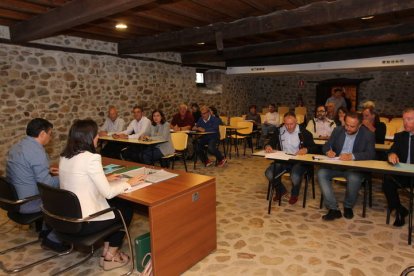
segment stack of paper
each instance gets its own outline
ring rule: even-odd
[[[122,174],[122,175],[127,177],[130,178],[140,175],[147,175],[145,179],[146,182],[156,183],[162,181],[166,180],[173,177],[178,176],[178,174],[171,173],[164,170],[148,169],[150,168],[141,167],[141,168],[129,171]]]

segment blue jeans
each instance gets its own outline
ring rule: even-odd
[[[364,179],[364,174],[350,170],[336,170],[325,168],[321,168],[318,172],[318,181],[324,198],[325,206],[329,209],[338,210],[338,205],[334,193],[332,183],[332,178],[337,177],[343,177],[347,179],[346,194],[345,192],[344,207],[347,208],[353,208],[356,202],[358,195],[359,190]]]
[[[157,161],[158,161],[164,156],[160,150],[159,148],[153,147],[152,148],[151,146],[144,149],[141,154],[142,162],[145,164],[153,164]]]
[[[298,196],[300,191],[301,185],[302,180],[303,176],[308,169],[308,167],[304,165],[298,163],[294,164],[289,164],[273,163],[265,170],[265,175],[269,181],[276,181],[276,184],[278,184],[279,190],[280,193],[284,193],[286,190],[285,186],[281,183],[280,176],[277,180],[273,178],[276,176],[284,170],[290,173],[292,183],[291,196]]]
[[[259,142],[259,146],[262,147],[264,146],[264,139],[268,136],[269,132],[275,132],[277,129],[278,128],[274,125],[266,124],[262,124],[261,127],[261,134]]]
[[[197,154],[200,159],[205,164],[208,158],[204,150],[204,146],[208,144],[208,152],[215,156],[217,161],[221,161],[223,159],[223,155],[221,153],[218,149],[218,145],[219,141],[217,136],[215,135],[206,135],[206,136],[199,139],[198,138],[197,145]]]

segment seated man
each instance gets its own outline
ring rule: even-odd
[[[257,127],[261,125],[261,119],[260,114],[257,113],[257,109],[256,105],[253,105],[249,106],[249,111],[246,115],[245,120],[248,121],[252,121],[253,123],[253,130],[257,130],[259,128]]]
[[[262,127],[261,125],[262,131],[261,136],[259,142],[259,146],[262,147],[264,143],[264,139],[268,136],[270,132],[275,132],[277,128],[280,124],[279,120],[279,113],[276,111],[275,104],[269,104],[268,111],[270,111],[266,113],[264,121],[262,123]]]
[[[218,148],[219,138],[219,119],[212,115],[210,110],[207,106],[203,106],[200,108],[201,116],[193,128],[193,130],[201,132],[212,132],[214,133],[202,135],[198,140],[196,146],[197,155],[199,156],[201,161],[205,164],[206,167],[210,166],[214,163],[210,160],[209,160],[204,150],[204,146],[208,144],[208,151],[216,157],[217,165],[219,167],[223,167],[227,162],[226,158],[224,158]]]
[[[179,105],[179,109],[178,113],[173,116],[170,127],[175,131],[180,131],[191,130],[194,125],[194,119],[192,114],[188,109],[187,105],[183,103]]]
[[[138,106],[134,106],[132,113],[134,118],[129,125],[126,130],[117,133],[112,135],[115,140],[119,138],[124,139],[135,139],[137,140],[146,133],[148,132],[151,124],[150,120],[144,116],[144,111],[142,107]],[[142,149],[137,145],[129,145],[126,149],[122,150],[122,156],[123,158],[137,162],[139,162],[139,153]]]
[[[291,154],[303,155],[309,153],[314,153],[316,149],[316,146],[313,140],[311,133],[297,124],[297,120],[295,115],[293,112],[289,112],[284,115],[284,124],[272,135],[268,145],[265,146],[265,151],[268,153],[278,149]],[[297,202],[303,175],[309,168],[308,166],[298,163],[294,164],[290,163],[277,163],[275,162],[266,169],[265,174],[269,181],[277,181],[277,187],[275,199],[276,200],[287,193],[285,186],[281,182],[280,177],[276,179],[273,178],[284,170],[290,171],[292,184],[291,195],[289,201],[290,204],[294,204]]]
[[[125,124],[124,120],[118,117],[118,112],[114,106],[110,106],[108,111],[108,115],[104,123],[99,132],[99,136],[105,136],[120,132],[124,130],[124,124]],[[114,158],[119,158],[119,153],[123,146],[119,144],[115,143],[105,143],[101,151],[101,155],[104,156]]]
[[[395,165],[401,162],[402,163],[414,164],[414,108],[409,108],[403,111],[403,121],[404,131],[394,134],[394,142],[388,153],[388,162]],[[383,190],[387,200],[389,210],[391,211],[396,210],[396,217],[394,222],[394,226],[400,227],[405,224],[405,218],[408,214],[408,210],[401,204],[398,193],[398,187],[410,187],[410,178],[406,176],[398,176],[386,175],[385,181],[383,183]]]
[[[47,120],[40,118],[35,118],[28,123],[26,130],[27,135],[19,142],[11,147],[7,157],[6,174],[6,178],[14,187],[17,193],[19,199],[24,198],[40,194],[37,187],[38,182],[55,187],[59,187],[58,168],[49,167],[48,157],[44,148],[45,145],[48,144],[52,137],[52,131],[53,125]],[[49,230],[44,224],[40,235],[43,239],[41,244],[43,248],[47,248],[59,252],[66,251],[69,247],[62,244],[53,231]],[[42,203],[40,198],[21,205],[20,212],[26,214],[36,213],[41,211],[40,207]]]
[[[370,160],[375,158],[375,139],[373,134],[366,128],[362,124],[362,115],[354,112],[349,112],[345,118],[345,126],[341,126],[334,129],[330,138],[325,144],[322,149],[323,153],[327,155],[330,159],[338,156],[340,161],[361,160]],[[332,183],[332,178],[337,177],[345,177],[347,180],[347,185],[344,203],[344,217],[348,219],[353,218],[353,208],[357,199],[359,189],[364,178],[364,174],[354,170],[334,169],[326,168],[322,167],[318,172],[318,179],[324,199],[325,205],[329,210],[327,214],[321,217],[324,220],[333,220],[342,217],[342,214],[338,207],[333,190]]]
[[[326,117],[327,112],[326,111],[326,107],[322,105],[321,105],[316,108],[316,117],[308,122],[306,129],[313,135],[313,138],[328,139],[336,125],[334,121]]]

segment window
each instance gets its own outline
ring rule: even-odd
[[[206,70],[198,69],[196,71],[196,85],[199,86],[206,86],[205,81],[204,75],[205,71]]]

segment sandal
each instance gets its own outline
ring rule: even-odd
[[[108,250],[107,255],[107,256],[110,255],[112,259],[108,260],[104,258],[103,263],[103,269],[106,271],[112,270],[126,265],[129,263],[130,259],[128,255],[120,251],[119,251],[114,255],[112,255]]]

